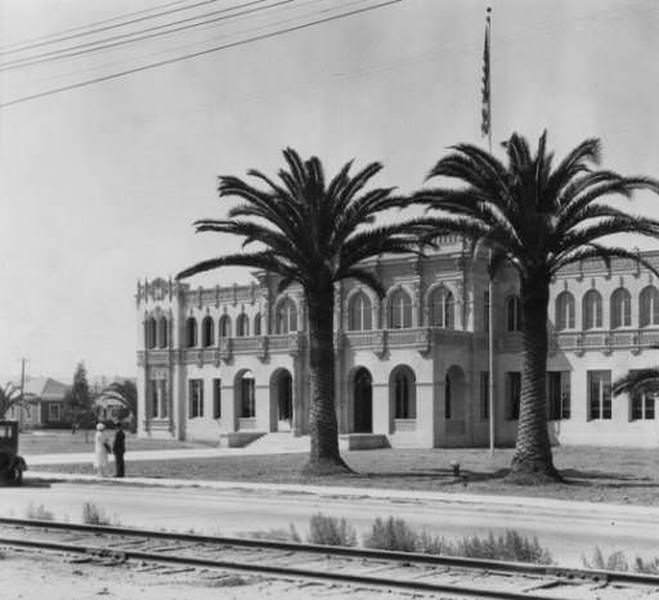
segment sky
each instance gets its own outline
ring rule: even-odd
[[[459,0],[407,0],[247,43],[251,38],[381,4],[384,0],[53,0],[0,0],[0,243],[0,382],[16,375],[25,356],[30,374],[71,379],[77,362],[84,361],[90,374],[135,376],[138,321],[134,296],[138,279],[172,276],[194,262],[237,249],[236,240],[214,234],[195,234],[191,223],[198,218],[222,218],[231,202],[216,198],[217,175],[243,175],[250,167],[274,174],[283,162],[281,150],[290,145],[306,156],[319,155],[330,175],[353,157],[359,166],[376,159],[386,166],[373,183],[398,186],[405,193],[421,187],[429,170],[454,142],[485,143],[480,134],[481,80],[485,7],[492,6],[491,74],[494,153],[501,154],[500,142],[516,131],[535,141],[546,127],[550,146],[560,156],[589,136],[603,139],[603,166],[627,174],[659,175],[659,4],[654,0]],[[162,61],[175,61],[167,65],[28,100],[23,98]],[[248,282],[249,272],[229,268],[191,280],[192,284]],[[629,209],[659,219],[658,198],[640,194]],[[238,42],[235,46],[178,61],[178,57]],[[101,39],[114,46],[90,53],[90,42]],[[48,52],[67,48],[68,57],[54,61]],[[181,30],[162,35],[173,20]],[[53,34],[67,39],[44,45]],[[24,64],[28,55],[42,62]]]

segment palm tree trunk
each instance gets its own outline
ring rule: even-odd
[[[303,469],[303,473],[311,475],[352,472],[340,456],[338,441],[338,427],[335,404],[334,353],[333,328],[334,306],[334,292],[332,283],[321,291],[307,292],[306,297],[309,313],[309,349],[311,394],[310,413],[310,429],[311,447],[309,459]]]
[[[561,477],[553,464],[552,455],[547,426],[546,371],[548,342],[547,321],[550,277],[544,274],[530,277],[521,283],[521,307],[524,363],[521,378],[521,392],[517,440],[510,471],[507,480],[517,483],[534,484],[559,481]]]

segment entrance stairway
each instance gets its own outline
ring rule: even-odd
[[[272,454],[295,453],[307,453],[310,449],[310,439],[308,435],[296,437],[290,432],[272,432],[264,435],[247,446],[250,454]]]
[[[310,437],[307,435],[296,437],[290,432],[272,432],[261,436],[246,447],[250,454],[273,454],[296,453],[308,453],[310,449]],[[378,434],[349,434],[339,436],[339,445],[340,451],[355,450],[363,450],[390,447],[386,436]]]

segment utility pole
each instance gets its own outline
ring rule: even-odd
[[[20,398],[18,406],[18,416],[19,430],[23,429],[23,416],[24,398],[25,376],[25,371],[26,359],[24,356],[21,360],[21,370],[20,393]]]

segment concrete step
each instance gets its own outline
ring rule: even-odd
[[[295,437],[292,432],[274,432],[266,434],[249,444],[248,448],[251,453],[273,454],[278,453],[300,453],[309,452],[310,448],[310,440],[308,435],[304,436]]]
[[[305,453],[310,451],[310,437],[307,435],[295,437],[291,432],[271,432],[260,437],[248,445],[250,453],[268,454],[283,453]],[[390,447],[387,437],[381,434],[344,434],[339,436],[339,451],[358,450],[364,450]]]

